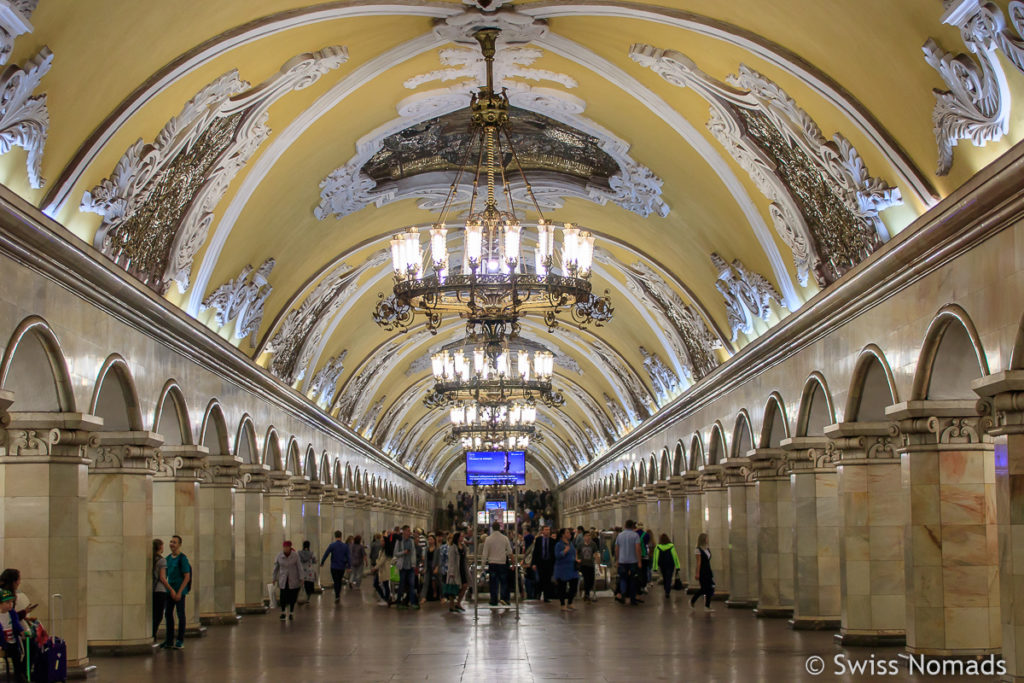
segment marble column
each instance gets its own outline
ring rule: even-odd
[[[836,464],[839,496],[841,617],[840,642],[845,645],[905,644],[906,603],[904,549],[905,520],[904,514],[906,491],[902,488],[901,466],[897,451],[898,430],[895,424],[886,422],[853,422],[828,425],[825,432],[838,456]]]
[[[757,552],[758,580],[758,603],[755,613],[759,618],[791,618],[793,614],[793,540],[794,514],[791,485],[786,462],[786,452],[781,449],[762,448],[748,451],[747,455],[754,473],[756,505],[758,511]]]
[[[667,483],[663,481],[655,484],[656,508],[656,514],[654,518],[651,522],[651,532],[654,543],[657,544],[660,535],[664,533],[671,538],[671,500]]]
[[[200,531],[199,482],[208,452],[207,447],[188,445],[163,445],[158,452],[158,472],[154,478],[153,493],[153,536],[165,539],[165,545],[173,534],[182,537],[182,552],[188,557],[192,572],[190,587],[185,599],[186,611],[186,637],[200,637],[205,635],[205,629],[200,622],[199,587],[204,579],[200,560],[201,546]]]
[[[156,471],[156,448],[163,443],[163,438],[154,432],[101,432],[96,435],[99,445],[86,451],[92,461],[88,478],[89,496],[88,507],[88,647],[91,655],[152,654],[152,562],[145,559],[151,557],[153,532],[153,477]]]
[[[909,401],[886,408],[886,415],[898,421],[902,437],[900,450],[903,484],[909,491],[906,501],[905,569],[906,581],[906,636],[908,652],[929,655],[975,656],[999,652],[1002,641],[1000,606],[998,539],[993,445],[984,430],[992,425],[989,415],[979,416],[976,402],[967,400]]]
[[[266,592],[266,585],[272,582],[273,570],[276,559],[282,548],[282,544],[286,536],[285,523],[286,519],[285,502],[290,490],[290,475],[282,471],[270,471],[269,476],[269,487],[263,497],[263,567],[262,582]]]
[[[638,521],[643,522],[646,528],[656,542],[657,536],[659,532],[659,498],[657,484],[647,484],[641,488],[640,499],[640,503],[638,507]]]
[[[235,546],[233,522],[234,508],[234,493],[240,473],[241,458],[230,455],[209,455],[206,460],[199,489],[200,513],[200,556],[202,581],[198,583],[200,602],[200,620],[206,624],[237,625],[239,618],[235,610]]]
[[[742,457],[727,459],[722,463],[726,489],[730,580],[730,597],[726,605],[731,608],[756,608],[758,595],[757,580],[757,550],[756,540],[758,511],[754,500],[756,492],[748,459]]]
[[[290,480],[290,488],[285,500],[285,540],[291,541],[296,551],[300,549],[305,536],[305,525],[303,519],[305,499],[309,490],[310,483],[308,479],[298,476],[292,476]]]
[[[268,481],[269,466],[256,464],[241,465],[240,487],[234,493],[235,590],[235,610],[237,614],[262,614],[268,610],[263,600],[266,594],[263,559],[263,527],[264,521],[263,500]]]
[[[975,381],[971,387],[990,402],[996,423],[987,431],[994,439],[994,460],[999,561],[999,594],[1004,607],[1001,611],[1002,657],[1007,670],[1003,680],[1024,681],[1024,371],[1012,370],[994,374]]]
[[[794,615],[790,623],[793,628],[807,630],[839,629],[841,610],[839,556],[838,480],[834,462],[835,452],[827,450],[830,442],[824,436],[816,437],[796,437],[782,440],[781,445],[787,453],[794,513],[793,539]]]
[[[692,552],[692,543],[689,537],[686,521],[686,496],[683,477],[675,476],[669,479],[667,483],[667,491],[669,498],[669,520],[670,538],[676,548],[680,559],[682,579],[685,584],[689,582],[688,566],[684,555]]]
[[[87,648],[87,528],[88,473],[84,447],[90,444],[92,433],[102,427],[103,419],[82,413],[52,413],[4,412],[14,398],[12,392],[4,392],[0,397],[0,484],[2,488],[2,560],[5,566],[17,564],[23,576],[21,589],[40,605],[34,612],[46,619],[48,629],[66,640],[69,672],[80,677],[96,668],[89,663]],[[55,595],[61,596],[55,606],[50,603]],[[53,621],[48,618],[51,608],[55,607]]]
[[[731,597],[731,572],[728,530],[728,508],[723,469],[721,465],[704,465],[699,468],[701,484],[703,492],[705,530],[709,538],[709,548],[712,554],[711,563],[716,585],[714,599],[726,601]]]
[[[688,530],[689,546],[686,550],[685,555],[686,559],[680,558],[686,568],[689,584],[696,590],[694,580],[697,568],[695,551],[698,538],[701,533],[706,533],[707,525],[705,520],[704,495],[700,480],[700,473],[695,470],[684,473],[684,490],[686,498],[686,522]]]
[[[319,482],[311,482],[303,503],[303,541],[310,541],[310,548],[318,562],[324,547],[321,543],[322,498],[324,487]],[[320,581],[315,580],[315,589],[318,593],[322,591]],[[303,601],[305,599],[303,591]]]
[[[316,558],[318,563],[322,557],[327,547],[334,539],[333,534],[336,528],[335,523],[335,507],[337,503],[336,497],[339,490],[333,486],[325,486],[321,495],[318,539],[320,549]],[[330,561],[322,566],[318,564],[318,583],[322,590],[332,586],[333,582],[330,575]],[[372,537],[363,541],[369,547]]]

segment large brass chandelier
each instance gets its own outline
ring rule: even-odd
[[[545,349],[532,352],[525,349],[512,350],[505,335],[485,336],[483,341],[472,343],[477,339],[474,335],[468,338],[470,344],[461,348],[439,350],[430,357],[435,384],[424,399],[424,405],[431,408],[464,405],[469,402],[492,404],[507,403],[517,399],[526,405],[535,406],[538,401],[550,407],[558,407],[564,403],[563,394],[552,388],[553,354]]]
[[[546,221],[529,184],[509,134],[509,101],[505,92],[494,92],[493,65],[498,29],[487,28],[475,33],[486,63],[486,84],[471,96],[470,110],[474,139],[456,173],[437,222],[429,228],[429,262],[426,267],[419,227],[411,227],[390,239],[395,284],[391,296],[381,294],[372,318],[387,331],[409,329],[418,313],[424,316],[427,328],[435,334],[446,315],[459,315],[471,330],[483,321],[503,324],[508,332],[517,328],[517,320],[527,315],[540,315],[551,330],[558,324],[557,316],[566,311],[579,327],[611,320],[613,309],[608,297],[593,295],[590,279],[595,236],[567,222],[562,228],[561,252],[556,262],[555,237],[558,228]],[[477,153],[469,212],[464,222],[461,255],[449,253],[447,222],[474,149]],[[510,177],[517,173],[538,216],[532,268],[523,257],[523,225],[513,203]],[[477,207],[477,192],[482,177],[486,184],[486,199],[482,208]],[[498,181],[508,210],[498,208]]]
[[[473,402],[461,402],[452,406],[449,411],[452,428],[448,437],[449,443],[460,443],[464,449],[498,446],[509,449],[529,447],[531,438],[536,439],[539,435],[534,424],[536,417],[536,405],[529,401]]]

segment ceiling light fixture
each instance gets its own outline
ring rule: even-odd
[[[556,264],[555,241],[556,227],[546,221],[529,184],[509,134],[509,102],[505,91],[494,92],[493,65],[498,29],[486,28],[475,33],[486,63],[486,84],[471,96],[470,111],[475,144],[470,144],[452,182],[437,222],[429,228],[429,269],[424,266],[425,257],[419,227],[410,227],[390,240],[395,283],[392,296],[381,294],[372,318],[386,330],[408,330],[418,312],[425,317],[427,328],[435,334],[445,315],[457,315],[465,319],[471,332],[485,321],[510,333],[518,329],[518,319],[529,314],[542,316],[549,330],[558,325],[558,315],[567,312],[578,326],[600,325],[612,318],[613,310],[608,296],[594,296],[590,281],[595,236],[569,223],[563,224],[561,251]],[[451,264],[446,221],[455,204],[456,197],[474,147],[477,153],[469,212],[464,224],[461,260]],[[523,227],[512,200],[511,174],[518,174],[538,216],[532,268],[523,257]],[[487,193],[482,209],[477,209],[477,192],[483,176]],[[504,195],[505,209],[499,207],[498,195]]]

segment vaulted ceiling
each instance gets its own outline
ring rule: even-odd
[[[369,318],[379,293],[391,289],[387,239],[400,229],[430,224],[451,180],[450,146],[458,144],[458,120],[483,72],[476,48],[466,41],[474,26],[501,26],[498,84],[508,88],[531,177],[549,219],[579,223],[599,236],[593,288],[610,291],[616,315],[607,326],[580,331],[567,322],[552,333],[538,320],[525,320],[523,338],[556,353],[556,384],[568,398],[562,411],[544,411],[540,421],[548,437],[532,451],[548,477],[564,478],[859,262],[1021,137],[1009,99],[1024,83],[1013,41],[992,37],[988,53],[965,46],[965,12],[1003,12],[1002,8],[932,0],[803,1],[537,2],[404,1],[303,3],[284,0],[156,3],[1,0],[29,22],[7,62],[25,70],[30,93],[44,94],[48,125],[45,148],[26,140],[0,159],[1,180],[289,384],[431,482],[458,454],[441,439],[445,416],[420,404],[430,382],[426,355],[464,332],[454,320],[433,336],[418,328],[405,334],[383,332]],[[966,129],[964,107],[937,110],[934,89],[955,91],[948,60],[963,51],[967,62],[999,65],[997,78],[976,68],[981,84],[994,88]],[[921,46],[935,39],[931,65]]]

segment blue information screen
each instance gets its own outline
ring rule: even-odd
[[[503,510],[507,509],[507,501],[485,501],[485,510],[489,511],[494,510]]]
[[[467,451],[466,456],[466,465],[467,485],[525,485],[525,451]]]

